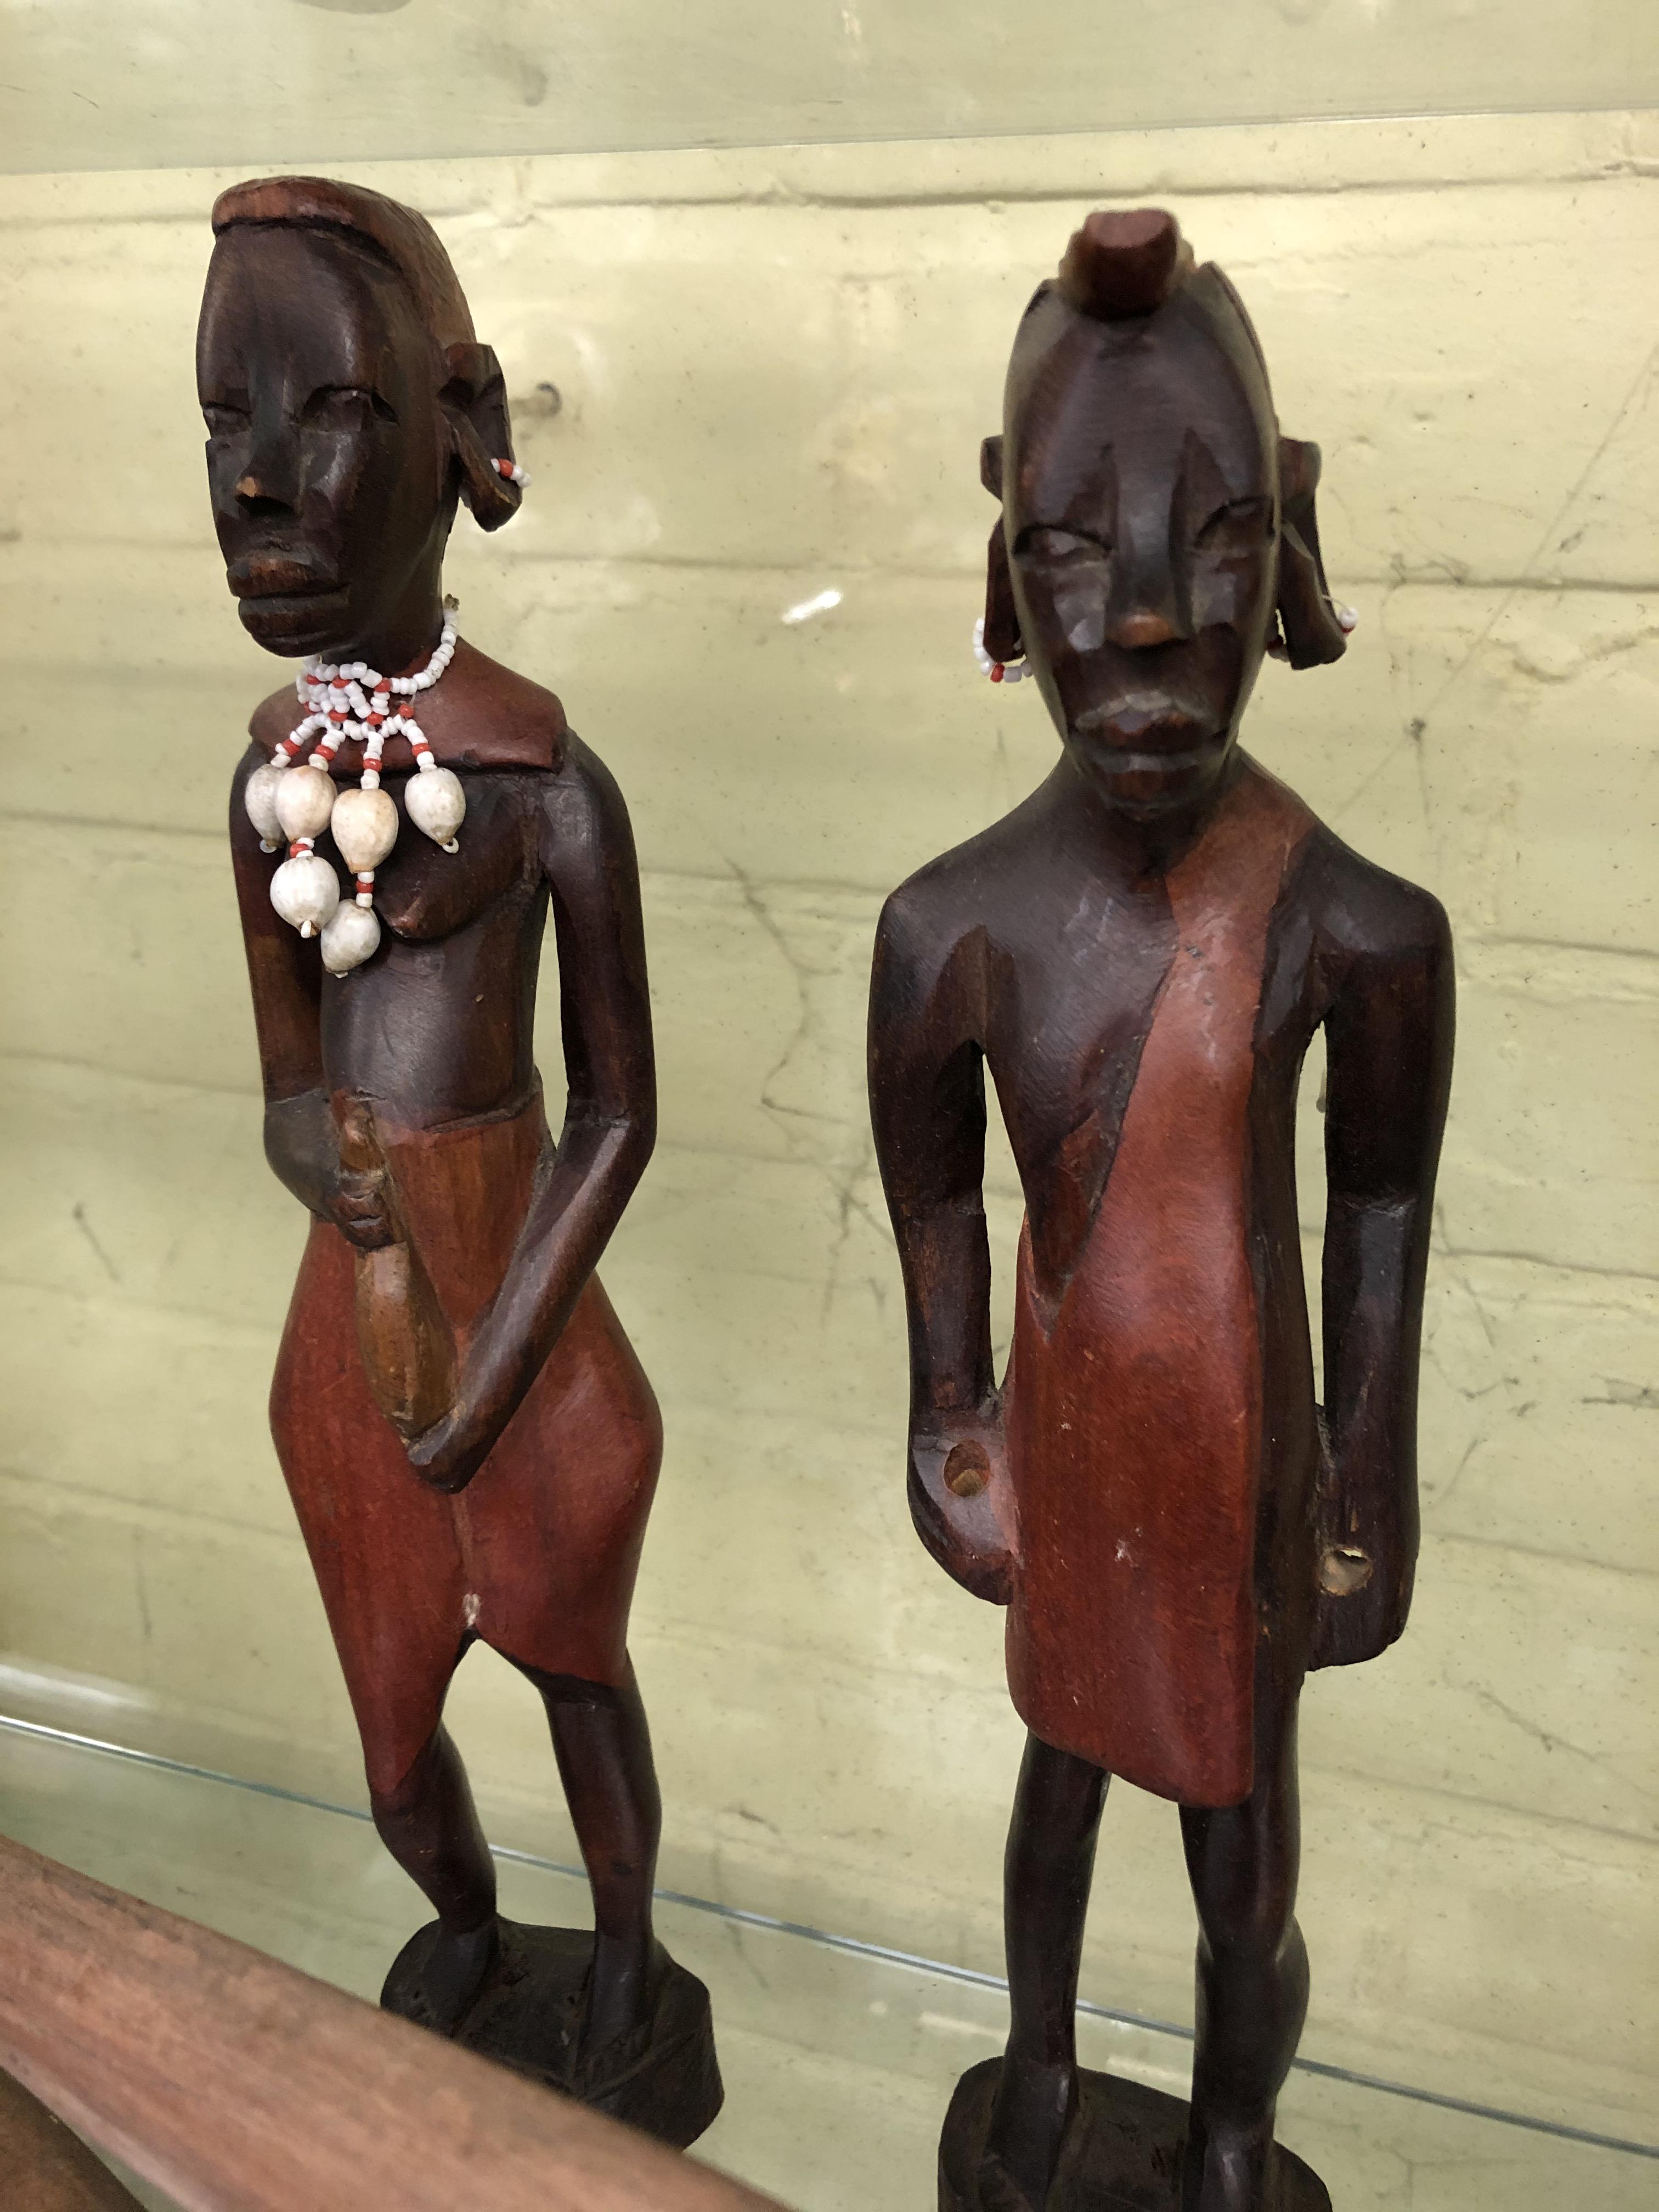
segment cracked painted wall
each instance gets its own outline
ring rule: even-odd
[[[1052,757],[1038,702],[979,682],[967,651],[989,512],[975,476],[1014,318],[1090,204],[1158,198],[1239,281],[1263,333],[1285,426],[1325,447],[1329,568],[1363,625],[1340,670],[1264,675],[1246,741],[1352,842],[1440,894],[1459,933],[1462,1041],[1430,1297],[1424,1395],[1425,1554],[1411,1634],[1383,1662],[1312,1686],[1304,1718],[1312,2055],[1628,2135],[1652,2100],[1654,1965],[1656,1521],[1647,1504],[1659,1393],[1650,1112],[1659,988],[1652,848],[1659,672],[1659,257],[1654,118],[1605,114],[386,167],[362,173],[437,219],[507,372],[535,486],[520,522],[487,545],[460,526],[451,571],[471,635],[556,688],[629,793],[641,852],[661,1058],[662,1146],[605,1270],[664,1401],[669,1453],[635,1621],[669,1805],[665,1878],[681,1888],[994,1970],[1000,1850],[1020,1735],[1002,1689],[998,1620],[944,1583],[911,1539],[902,1501],[902,1315],[862,1103],[861,1035],[870,933],[884,890],[1024,793]],[[0,1701],[12,1709],[356,1802],[356,1742],[319,1606],[262,1425],[265,1389],[302,1225],[261,1162],[252,1036],[220,825],[245,712],[272,676],[234,623],[208,531],[189,359],[216,173],[17,179],[0,185],[0,398],[10,460],[0,495],[6,962],[0,1072],[0,1373],[10,1415],[0,1457]],[[1121,1790],[1109,1811],[1085,1985],[1096,1999],[1176,2019],[1189,2007],[1191,1921],[1168,1809]],[[500,1839],[568,1855],[536,1708],[500,1668],[470,1662],[452,1711]],[[1316,1261],[1318,1143],[1313,1078],[1304,1109],[1304,1219]],[[997,1249],[1011,1254],[1019,1205],[1005,1152],[991,1178]]]

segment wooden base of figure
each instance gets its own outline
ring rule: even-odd
[[[1186,2101],[1122,2077],[1085,2069],[1079,2071],[1079,2106],[1068,2130],[1056,2177],[1042,2212],[1176,2212],[1181,2202],[1182,2160],[1189,2112]],[[939,2212],[1013,2212],[1013,2194],[981,2186],[981,2165],[1002,2060],[981,2062],[960,2078],[945,2121],[939,2158]],[[1332,2212],[1330,2196],[1311,2168],[1281,2145],[1274,2145],[1273,2185],[1263,2212]]]
[[[579,2051],[593,1938],[591,1931],[521,1924],[502,1918],[498,1922],[500,1948],[487,1978],[449,2039],[678,2148],[685,2148],[710,2125],[723,2102],[708,1990],[698,1978],[660,1953],[663,1972],[652,2017],[646,2027],[609,2044],[586,2060]],[[440,1929],[435,1920],[417,1931],[395,1960],[381,1992],[381,2008],[423,2027],[437,2027],[422,1991],[422,1974]]]

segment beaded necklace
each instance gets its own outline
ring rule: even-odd
[[[319,935],[324,965],[340,976],[371,958],[381,939],[373,900],[375,869],[395,846],[400,824],[396,801],[380,787],[380,765],[387,738],[401,734],[407,738],[418,771],[404,789],[404,809],[416,825],[447,853],[455,853],[466,805],[463,786],[454,772],[438,764],[414,716],[413,698],[438,683],[452,659],[457,638],[453,600],[446,600],[441,638],[426,665],[411,675],[387,678],[362,662],[332,665],[308,658],[295,684],[304,716],[245,786],[245,805],[266,853],[286,842],[288,854],[273,875],[270,896],[276,911],[307,939]],[[330,769],[342,743],[362,743],[363,768],[359,787],[336,791]],[[315,840],[326,828],[355,878],[355,896],[343,902],[334,866],[315,852]],[[295,765],[314,738],[308,761]]]

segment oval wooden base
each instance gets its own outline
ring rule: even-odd
[[[143,2212],[139,2203],[115,2179],[76,2135],[9,2074],[0,2073],[0,2204],[8,2212]]]
[[[594,1941],[590,1931],[522,1924],[500,1920],[501,1950],[480,1993],[451,2039],[678,2148],[686,2148],[712,2123],[723,2101],[708,1990],[699,1979],[660,1953],[665,1969],[649,2028],[599,2052],[596,2067],[579,2070],[575,2063],[585,1987]],[[427,2027],[434,2025],[422,1995],[421,1972],[439,1930],[435,1920],[417,1931],[395,1960],[381,1993],[381,2008]]]
[[[1080,2107],[1067,2134],[1058,2173],[1042,2212],[1175,2212],[1180,2203],[1181,2166],[1188,2111],[1186,2102],[1124,2078],[1085,2069],[1080,2075]],[[981,2198],[978,2185],[980,2164],[1002,2062],[999,2057],[981,2063],[960,2077],[941,2136],[939,2165],[939,2212],[1012,2212],[1012,2205]],[[1322,2183],[1304,2162],[1281,2146],[1275,2146],[1273,2182],[1262,2212],[1331,2212],[1331,2200]]]

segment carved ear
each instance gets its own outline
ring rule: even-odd
[[[1279,562],[1278,610],[1288,664],[1299,669],[1334,662],[1346,649],[1346,635],[1338,617],[1325,578],[1318,538],[1315,496],[1321,471],[1321,453],[1317,445],[1280,436],[1279,449],[1281,509],[1281,532]]]
[[[1018,660],[1024,651],[1013,594],[1003,519],[1000,514],[988,546],[988,576],[983,638],[984,649],[994,659],[1008,665]],[[1002,488],[1003,439],[1000,434],[984,438],[981,449],[981,480],[984,489],[1000,501]]]
[[[1000,514],[990,536],[988,550],[988,575],[983,638],[983,649],[994,660],[1009,665],[1020,659],[1024,651],[1012,589],[1011,572],[1003,520]]]
[[[513,459],[510,421],[502,374],[492,349],[470,341],[450,345],[446,351],[446,382],[439,398],[451,431],[452,447],[460,469],[460,496],[482,529],[494,531],[517,514],[522,497],[521,489],[501,477],[494,464],[497,459]]]

